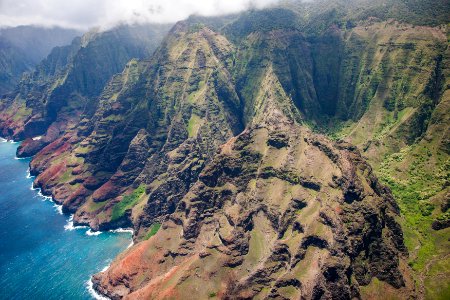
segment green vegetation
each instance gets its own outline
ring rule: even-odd
[[[145,237],[145,240],[147,240],[156,234],[159,230],[161,226],[161,224],[159,223],[156,223],[152,224],[149,230],[149,231]]]
[[[90,212],[95,212],[101,209],[108,203],[107,201],[99,202],[95,202],[91,200],[92,201],[87,204],[87,210]]]
[[[61,182],[68,182],[72,177],[72,168],[69,168],[57,179]]]
[[[189,120],[187,128],[189,138],[190,137],[195,137],[200,127],[200,121],[201,121],[200,117],[194,114],[192,114],[190,119]]]
[[[437,246],[439,234],[433,231],[431,226],[436,216],[444,218],[436,209],[436,207],[432,202],[434,197],[442,192],[450,175],[450,160],[444,161],[439,165],[434,168],[429,148],[417,146],[417,150],[413,147],[407,147],[398,153],[395,153],[386,157],[379,170],[380,179],[386,183],[391,189],[400,207],[403,217],[404,215],[403,229],[405,232],[405,243],[412,254],[410,264],[415,271],[423,271],[425,266],[438,251]],[[398,168],[403,165],[407,165],[406,175]]]
[[[19,108],[14,114],[13,120],[16,121],[23,119],[31,114],[32,110],[24,105],[22,106],[19,107]]]
[[[111,218],[111,222],[119,219],[124,216],[126,210],[130,209],[138,202],[140,198],[145,192],[145,188],[142,184],[130,194],[128,195],[124,195],[122,201],[121,201],[114,205],[112,212]]]

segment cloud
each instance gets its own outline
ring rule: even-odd
[[[279,0],[0,0],[0,27],[5,26],[31,25],[54,26],[82,29],[87,29],[93,27],[99,27],[108,28],[120,22],[135,23],[155,22],[164,23],[175,22],[186,18],[192,14],[196,14],[208,16],[239,12],[250,7],[261,8],[277,2]]]

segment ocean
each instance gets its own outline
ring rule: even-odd
[[[70,216],[62,214],[61,208],[32,188],[33,179],[28,174],[29,159],[18,159],[14,157],[18,144],[0,140],[0,299],[46,299],[97,299],[89,284],[91,276],[108,266],[114,257],[131,245],[131,233],[122,231],[94,233],[87,228],[74,228]]]

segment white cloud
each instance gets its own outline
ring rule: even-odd
[[[0,26],[35,25],[68,27],[82,29],[87,29],[91,27],[109,27],[119,22],[126,22],[130,23],[139,22],[157,22],[161,23],[174,22],[187,18],[190,14],[197,14],[209,16],[238,12],[251,6],[259,8],[275,3],[279,0],[146,0],[30,0],[0,0]]]

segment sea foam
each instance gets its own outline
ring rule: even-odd
[[[55,202],[54,207],[58,214],[63,215],[62,206],[63,205],[56,204]]]
[[[87,289],[89,293],[94,299],[99,300],[110,300],[109,298],[104,296],[97,293],[93,287],[92,276],[86,283]]]
[[[43,195],[41,189],[39,188],[33,188],[32,186],[32,190],[38,190],[38,191],[37,195],[42,198],[42,201],[48,201],[52,202],[53,200],[51,196],[47,196]]]
[[[96,236],[101,234],[103,232],[99,231],[93,231],[90,229],[86,231],[86,235],[91,236]]]
[[[70,231],[78,229],[82,229],[89,228],[86,226],[74,226],[73,217],[75,216],[72,214],[67,221],[67,224],[63,226],[65,230]]]
[[[119,229],[109,230],[109,232],[116,233],[129,233],[133,234],[134,232],[134,230],[130,228],[117,228]]]

